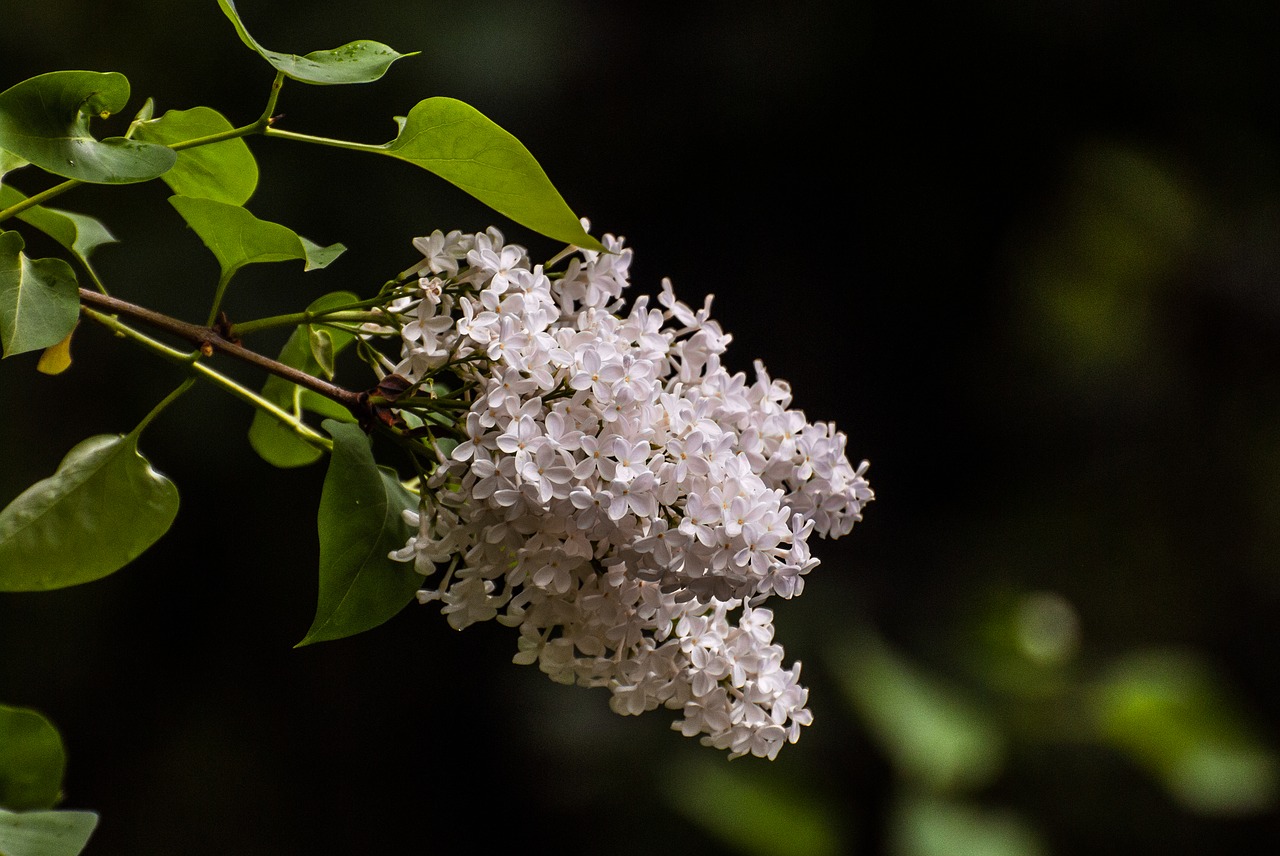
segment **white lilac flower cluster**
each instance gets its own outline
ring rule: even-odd
[[[790,387],[755,364],[755,381],[726,370],[720,360],[730,339],[709,316],[710,299],[697,311],[678,301],[665,280],[655,307],[646,295],[624,304],[631,250],[607,235],[608,253],[574,250],[543,266],[531,264],[527,252],[491,229],[477,235],[437,232],[413,243],[423,253],[417,290],[393,304],[403,344],[395,372],[412,383],[447,379],[470,396],[458,440],[423,486],[419,513],[406,513],[418,533],[393,557],[441,580],[418,593],[420,602],[440,601],[452,627],[493,619],[519,629],[517,663],[534,664],[558,683],[608,687],[615,712],[634,715],[662,706],[682,712],[673,727],[714,747],[771,759],[812,720],[798,662],[786,666],[764,600],[800,594],[806,573],[817,565],[806,539],[847,534],[873,496],[861,467],[852,467],[845,454],[845,435],[790,408]]]

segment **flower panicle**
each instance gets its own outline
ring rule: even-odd
[[[603,238],[608,253],[573,250],[554,259],[564,270],[551,275],[494,227],[482,233],[436,232],[413,242],[422,255],[416,284],[390,304],[400,353],[391,369],[411,384],[446,377],[467,394],[456,425],[459,441],[424,483],[419,511],[407,515],[416,532],[393,556],[428,577],[447,567],[438,584],[425,584],[419,600],[437,602],[454,628],[493,619],[518,629],[516,663],[535,664],[555,682],[609,688],[611,709],[629,716],[662,707],[680,712],[672,728],[731,754],[773,758],[812,721],[798,663],[786,666],[765,601],[800,595],[805,577],[819,562],[807,546],[810,535],[833,539],[849,533],[874,495],[865,477],[868,463],[850,464],[844,434],[791,408],[791,387],[755,363],[754,378],[727,370],[720,359],[732,339],[710,315],[711,297],[697,310],[678,300],[668,279],[653,302],[647,294],[625,303],[632,251],[611,234]]]

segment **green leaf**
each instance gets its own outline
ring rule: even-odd
[[[0,93],[0,147],[50,173],[84,182],[113,184],[146,181],[162,175],[174,165],[177,153],[164,146],[117,137],[99,141],[89,131],[90,117],[105,117],[123,108],[128,101],[130,88],[127,78],[121,74],[84,71],[57,71],[40,75],[21,82]]]
[[[95,812],[66,810],[52,811],[11,812],[0,809],[0,853],[4,856],[75,856],[82,853],[98,822],[98,816]]]
[[[561,196],[539,164],[518,139],[466,103],[442,96],[421,101],[409,112],[395,140],[372,149],[406,161],[438,175],[510,219],[541,234],[590,250],[606,251],[598,241],[586,233],[580,221]]]
[[[661,791],[668,806],[727,845],[726,851],[747,856],[835,856],[848,851],[841,845],[838,820],[840,812],[827,805],[822,794],[810,791],[802,782],[780,782],[780,776],[772,771],[763,773],[746,766],[726,765],[718,760],[679,763],[667,776],[670,786]]]
[[[30,591],[55,589],[93,581],[116,571],[140,555],[169,529],[179,507],[177,488],[138,452],[136,435],[97,435],[79,443],[68,453],[53,476],[35,483],[0,512],[0,591]]]
[[[74,329],[60,342],[45,349],[42,353],[37,364],[37,370],[47,375],[58,375],[69,369],[72,363],[71,344],[74,333]]]
[[[1001,768],[1006,751],[1005,738],[988,713],[942,679],[917,667],[870,633],[860,632],[836,648],[834,667],[846,693],[868,728],[897,770],[907,778],[938,792],[979,787],[992,781]]]
[[[98,247],[119,242],[101,221],[89,216],[36,205],[18,214],[18,218],[48,235],[87,265],[89,257]],[[6,208],[25,200],[26,196],[12,187],[0,186],[0,208]]]
[[[924,795],[901,799],[890,822],[890,853],[894,856],[1047,856],[1048,850],[1035,830],[1015,813],[1006,810],[974,806]]]
[[[242,207],[211,199],[174,195],[168,200],[217,258],[224,280],[245,264],[302,260],[307,271],[324,268],[346,250],[341,243],[322,247],[298,235],[283,225],[259,219]]]
[[[323,85],[365,83],[377,80],[383,76],[393,61],[419,53],[400,54],[383,43],[365,40],[355,41],[335,49],[316,51],[303,56],[280,53],[263,48],[245,29],[232,0],[219,0],[219,5],[235,28],[243,43],[263,57],[275,68],[290,78],[305,83]]]
[[[30,259],[22,251],[25,244],[18,232],[0,232],[0,338],[3,342],[3,357],[43,349],[59,342],[74,329],[79,313],[79,301],[76,277],[70,266],[61,259]]]
[[[322,491],[318,521],[320,544],[320,576],[318,605],[314,623],[298,646],[346,637],[374,628],[393,617],[411,601],[423,580],[411,564],[394,561],[387,554],[403,547],[412,531],[403,518],[403,510],[418,508],[418,497],[403,487],[395,473],[375,463],[367,436],[358,426],[327,419],[323,425],[335,441]]]
[[[264,411],[256,410],[249,431],[250,444],[264,460],[277,467],[285,468],[305,466],[319,460],[324,453],[303,440],[288,426]],[[355,419],[346,409],[332,401],[305,390],[290,382],[271,375],[264,384],[261,394],[265,399],[296,416],[300,416],[304,407],[328,417],[349,420]],[[310,325],[305,325],[292,332],[277,360],[287,365],[317,376],[324,370],[317,361],[311,346]],[[344,291],[325,295],[308,306],[308,311],[321,312],[358,301],[358,295]],[[354,341],[354,336],[342,330],[327,330],[334,357]]]
[[[54,726],[35,710],[0,705],[0,806],[13,811],[51,808],[59,801],[66,760],[62,739]]]
[[[1206,663],[1188,654],[1161,650],[1133,652],[1113,664],[1101,678],[1092,697],[1101,740],[1121,752],[1152,775],[1186,809],[1203,815],[1240,815],[1273,810],[1280,798],[1280,765],[1275,748],[1261,738],[1261,729],[1247,717],[1241,704]]]
[[[7,151],[0,149],[0,178],[1,180],[6,174],[29,164],[27,161]],[[2,208],[7,206],[0,206]]]
[[[176,164],[162,177],[176,195],[207,198],[237,206],[245,204],[256,190],[259,174],[257,162],[243,138],[234,138],[220,142],[178,150]],[[231,123],[217,111],[207,107],[196,107],[188,110],[170,110],[160,118],[135,123],[134,138],[165,145],[172,145],[233,130]]]

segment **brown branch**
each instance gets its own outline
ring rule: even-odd
[[[269,373],[337,402],[353,413],[362,425],[368,425],[374,415],[367,392],[354,392],[262,355],[224,337],[217,329],[188,323],[138,305],[80,287],[79,294],[81,302],[100,310],[132,319],[177,337],[195,346],[206,356],[221,353],[243,362],[253,365]]]

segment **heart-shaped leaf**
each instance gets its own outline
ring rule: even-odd
[[[24,243],[18,232],[0,232],[0,338],[3,342],[3,357],[56,345],[75,328],[79,312],[79,301],[76,277],[70,266],[61,259],[30,259],[22,251]]]
[[[98,247],[119,242],[102,222],[90,216],[41,206],[35,206],[18,213],[17,218],[47,234],[86,264],[89,257]],[[23,201],[28,197],[11,187],[0,186],[0,208],[5,208]]]
[[[66,761],[62,739],[54,726],[42,715],[31,709],[0,705],[0,806],[13,811],[51,808],[59,801]]]
[[[584,248],[603,252],[606,248],[589,235],[533,156],[518,139],[466,103],[451,98],[437,97],[418,102],[405,119],[395,140],[374,149],[433,172],[505,216],[541,234]]]
[[[264,411],[256,410],[249,431],[250,444],[264,460],[277,467],[285,468],[305,466],[319,460],[323,454],[319,449],[301,439],[292,429]],[[337,403],[315,395],[308,397],[301,387],[273,375],[267,379],[261,392],[262,397],[295,416],[301,416],[302,410],[322,407],[322,415],[350,420],[355,418]],[[309,330],[316,329],[307,325],[294,330],[278,357],[279,362],[317,376],[324,371],[313,350]],[[321,312],[359,301],[358,296],[350,292],[334,292],[317,299],[307,309],[312,312]],[[353,335],[344,331],[326,329],[334,357],[354,340]]]
[[[56,811],[11,812],[0,809],[0,854],[16,856],[77,856],[82,853],[98,822],[98,816],[95,812],[62,810]]]
[[[313,625],[298,646],[346,637],[374,628],[393,617],[411,601],[423,581],[411,565],[395,561],[387,554],[404,546],[412,530],[402,517],[405,510],[418,508],[418,497],[403,487],[395,473],[375,463],[368,438],[357,425],[326,419],[322,426],[333,436],[334,446],[322,491],[318,521],[320,544],[320,572],[318,606]]]
[[[127,78],[122,74],[84,71],[57,71],[40,75],[21,82],[0,93],[0,148],[56,175],[91,183],[131,183],[153,179],[167,172],[176,162],[176,153],[165,146],[118,137],[98,141],[89,131],[90,118],[107,116],[123,108],[128,101],[130,90]]]
[[[154,470],[138,450],[136,433],[128,435],[98,435],[82,441],[69,452],[52,476],[35,483],[0,511],[0,591],[35,591],[61,588],[96,580],[116,571],[140,555],[169,529],[180,505],[177,489],[169,479]]]
[[[169,201],[219,261],[224,281],[245,264],[302,260],[307,271],[324,268],[345,251],[345,246],[338,244],[322,247],[298,235],[283,225],[259,219],[242,207],[213,199],[182,196],[172,196]]]
[[[234,138],[215,143],[177,150],[177,162],[162,177],[176,195],[207,198],[238,206],[247,202],[256,188],[259,174],[257,162],[243,138]],[[187,110],[170,110],[160,118],[135,122],[133,138],[169,146],[233,130],[231,123],[217,111],[207,107],[197,107]]]
[[[275,68],[290,78],[304,83],[324,85],[364,83],[374,81],[382,77],[394,61],[419,53],[400,54],[383,43],[365,40],[355,41],[335,49],[317,51],[301,56],[281,53],[263,48],[246,30],[232,0],[219,0],[219,5],[235,28],[243,43],[259,54]]]

